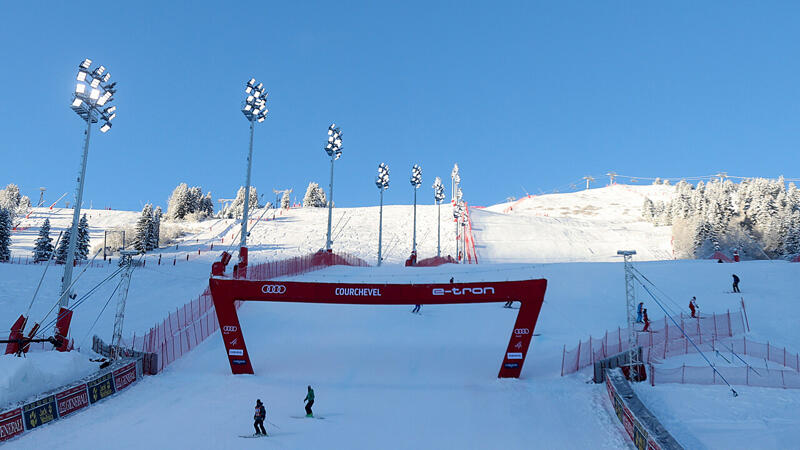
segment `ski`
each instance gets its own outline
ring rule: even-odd
[[[256,438],[269,437],[269,435],[260,435],[262,434],[257,435],[253,434],[254,435],[239,435],[240,438]]]

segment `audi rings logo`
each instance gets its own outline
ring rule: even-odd
[[[261,289],[263,294],[284,294],[286,291],[286,287],[283,285],[278,285],[264,284]]]
[[[517,335],[521,335],[530,334],[530,332],[528,328],[518,328],[514,329],[514,334]]]
[[[222,328],[224,333],[235,332],[239,329],[235,326],[223,326]]]

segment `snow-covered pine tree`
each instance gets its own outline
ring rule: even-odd
[[[281,199],[281,208],[285,209],[289,209],[291,205],[291,202],[290,197],[288,192],[284,192],[284,193]]]
[[[188,204],[189,189],[186,183],[180,183],[173,191],[168,201],[166,217],[169,220],[179,220],[184,218],[188,212]]]
[[[37,238],[35,242],[35,245],[33,253],[33,258],[34,262],[48,261],[52,256],[54,248],[52,241],[54,240],[50,236],[50,230],[51,228],[49,219],[46,218],[41,227]]]
[[[0,262],[6,262],[10,260],[11,255],[10,251],[11,239],[11,216],[9,212],[6,208],[0,207]]]
[[[68,249],[71,232],[71,226],[65,229],[56,250],[56,263],[61,264],[65,264],[67,259]]]
[[[205,197],[203,197],[201,204],[201,211],[208,216],[212,216],[214,213],[214,206],[213,201],[211,196],[211,192],[208,192]]]
[[[153,212],[152,227],[152,231],[150,235],[150,249],[155,249],[159,248],[160,236],[160,226],[162,215],[162,210],[160,206],[157,206]]]
[[[19,189],[16,184],[11,183],[6,186],[6,188],[0,191],[0,208],[6,209],[11,214],[15,213],[21,202],[21,197]]]
[[[132,246],[141,253],[147,253],[151,238],[150,234],[152,231],[153,213],[151,204],[146,204],[143,209],[140,216],[136,224],[135,233]]]
[[[237,219],[242,217],[244,206],[244,187],[240,187],[235,198],[228,207],[221,211],[220,216],[227,218],[232,218]],[[249,208],[249,214],[260,207],[258,203],[258,196],[256,187],[252,186],[250,187]]]
[[[783,255],[788,258],[791,258],[800,254],[800,211],[795,210],[792,214],[788,224],[788,230],[784,242]]]
[[[303,200],[303,207],[327,207],[327,202],[324,190],[315,182],[310,182]]]
[[[187,205],[186,209],[188,214],[196,213],[202,210],[202,205],[203,197],[201,188],[197,186],[189,188],[187,198]]]
[[[88,257],[90,249],[90,240],[88,220],[86,214],[84,214],[79,221],[78,232],[78,238],[76,244],[76,250],[75,259],[79,261],[84,260],[88,260]]]

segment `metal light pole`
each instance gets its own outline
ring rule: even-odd
[[[459,244],[459,240],[458,236],[459,230],[459,224],[460,212],[458,211],[460,199],[459,194],[459,189],[460,179],[459,168],[456,162],[451,172],[451,202],[453,206],[453,214],[455,221],[455,231],[456,245],[455,252],[457,261],[460,261]]]
[[[330,156],[331,169],[328,204],[328,220],[326,246],[326,251],[331,253],[332,241],[331,232],[332,218],[333,188],[334,161],[340,158],[342,154],[342,132],[334,123],[329,126],[328,133],[328,141],[324,151]]]
[[[410,180],[412,186],[414,191],[413,221],[413,232],[412,251],[412,255],[416,255],[416,212],[417,194],[417,190],[421,184],[422,178],[422,170],[419,165],[415,164],[412,168],[412,174]]]
[[[441,201],[445,198],[444,187],[439,177],[436,177],[433,185],[434,193],[434,199],[437,206],[437,257],[441,257]]]
[[[62,278],[61,296],[59,302],[59,306],[68,307],[71,295],[68,291],[72,282],[72,275],[84,186],[91,128],[92,123],[97,123],[102,119],[104,123],[99,130],[104,133],[111,129],[111,122],[116,116],[116,106],[110,106],[116,91],[115,87],[116,83],[107,84],[111,74],[102,65],[90,71],[92,61],[86,58],[79,66],[79,70],[76,78],[78,82],[74,93],[71,107],[76,114],[86,121],[85,140],[81,160],[81,166],[73,209],[73,219],[69,239],[64,274]]]
[[[127,298],[133,266],[133,256],[137,255],[139,252],[135,250],[122,250],[120,264],[125,266],[125,269],[122,273],[117,302],[117,309],[115,317],[111,346],[111,360],[119,359],[122,342],[123,325]]]
[[[636,350],[636,340],[634,327],[635,315],[635,295],[633,281],[634,278],[631,264],[632,256],[636,254],[636,250],[619,250],[617,254],[623,256],[625,276],[626,304],[627,323],[629,332],[628,338],[630,373],[632,380],[639,380],[638,373],[638,353]]]
[[[384,191],[389,188],[389,167],[384,163],[380,163],[378,169],[378,175],[375,182],[380,191],[379,228],[378,257],[378,261],[377,265],[380,266],[382,262],[382,218],[383,196]]]
[[[241,111],[250,123],[250,130],[249,149],[247,161],[246,179],[244,195],[243,213],[242,222],[240,244],[240,248],[246,247],[247,235],[247,225],[249,209],[249,192],[251,180],[252,155],[253,151],[254,127],[256,122],[260,123],[264,121],[267,113],[266,102],[268,94],[263,87],[263,83],[256,84],[255,78],[251,78],[246,84],[245,92],[248,94]]]

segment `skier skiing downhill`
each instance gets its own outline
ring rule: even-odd
[[[696,319],[697,315],[696,313],[699,308],[696,302],[696,297],[693,296],[689,303],[689,307],[691,312],[691,317]]]
[[[644,326],[641,332],[645,332],[649,331],[649,327],[650,323],[647,313],[647,309],[646,308],[642,308],[642,312],[644,324]]]
[[[308,403],[305,405],[306,417],[313,417],[313,413],[312,409],[311,409],[314,403],[314,399],[315,397],[314,392],[311,386],[309,384],[307,395],[303,401]]]
[[[637,307],[637,314],[636,323],[642,323],[643,321],[642,316],[643,306],[643,302],[640,302]]]
[[[267,433],[264,427],[263,423],[266,418],[266,412],[265,408],[260,399],[257,400],[255,407],[254,422],[255,434],[256,436],[261,435],[267,436]]]
[[[738,286],[740,281],[739,277],[735,274],[732,274],[733,282],[733,292],[736,293],[740,293],[740,291]]]

